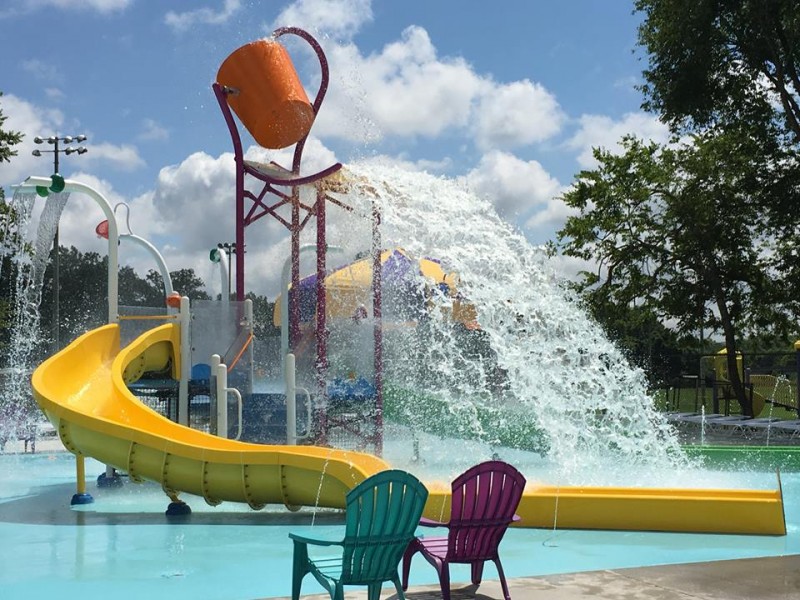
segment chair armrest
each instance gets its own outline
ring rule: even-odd
[[[419,526],[432,527],[446,527],[450,524],[446,522],[442,522],[422,517],[421,517],[419,521]]]
[[[289,537],[293,540],[297,542],[314,545],[321,546],[326,546],[343,545],[343,540],[328,540],[315,538],[311,538],[303,536],[299,534],[293,533],[288,533]]]

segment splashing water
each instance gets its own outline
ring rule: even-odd
[[[406,356],[406,370],[394,368],[386,383],[413,390],[401,398],[400,415],[416,429],[451,416],[452,436],[508,445],[496,432],[512,430],[511,445],[547,453],[563,482],[592,483],[612,465],[635,468],[639,472],[673,470],[688,465],[672,429],[647,393],[644,373],[631,365],[583,310],[577,298],[561,284],[544,250],[533,246],[495,213],[491,204],[472,195],[453,181],[366,163],[349,167],[361,184],[358,194],[374,198],[382,213],[383,247],[401,246],[413,256],[439,258],[446,270],[458,273],[458,293],[475,306],[481,331],[478,336],[465,337],[440,310],[429,311],[425,343],[387,350],[397,363],[398,356]],[[442,293],[430,302],[445,307],[453,301]],[[490,350],[478,351],[464,339],[481,340]],[[429,407],[437,401],[447,408],[433,415]],[[424,398],[416,403],[410,400],[415,394]]]
[[[2,237],[0,241],[0,256],[9,257],[16,275],[14,291],[14,314],[8,351],[0,408],[2,416],[0,423],[0,446],[6,441],[30,435],[40,413],[31,398],[29,380],[32,363],[36,358],[37,345],[41,344],[39,307],[41,303],[44,275],[58,222],[69,193],[50,194],[39,219],[35,236],[28,231],[33,222],[31,217],[37,194],[16,189],[3,223]]]

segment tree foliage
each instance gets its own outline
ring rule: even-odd
[[[0,108],[0,163],[5,162],[10,162],[11,156],[16,156],[17,152],[12,148],[17,144],[21,142],[23,136],[20,132],[8,131],[4,129],[4,124],[7,118],[3,113],[2,108]],[[0,200],[2,200],[2,189],[0,189]],[[4,95],[0,92],[0,99]]]
[[[580,285],[592,307],[639,307],[674,325],[677,332],[686,334],[704,328],[722,332],[732,361],[740,338],[751,332],[771,331],[783,337],[793,330],[798,305],[792,296],[782,238],[775,236],[777,219],[772,215],[790,198],[797,202],[797,159],[758,128],[726,129],[719,127],[667,147],[626,136],[621,155],[598,149],[594,153],[599,168],[579,173],[575,186],[562,197],[566,204],[577,211],[558,234],[563,253],[598,263],[596,272],[586,272]],[[747,402],[735,368],[731,368],[732,384],[745,410]]]
[[[63,344],[88,330],[99,326],[107,322],[107,257],[94,252],[81,253],[76,247],[60,247],[59,339]],[[162,278],[157,271],[151,270],[142,278],[130,266],[122,266],[119,271],[119,302],[121,306],[165,307],[165,296]],[[175,290],[193,299],[210,299],[204,288],[204,282],[195,273],[193,269],[182,269],[170,273]],[[46,269],[40,310],[42,317],[41,323],[43,332],[47,335],[54,331],[53,274],[51,262]],[[46,343],[42,352],[51,352],[53,347]]]
[[[210,300],[211,298],[205,290],[205,284],[201,278],[195,274],[194,269],[182,269],[170,272],[170,277],[173,289],[183,296],[187,296],[191,300]],[[163,280],[159,272],[151,269],[146,276],[146,280],[149,284],[153,292],[159,295],[160,303],[163,304],[164,300],[164,289]]]
[[[12,262],[9,256],[0,255],[1,262],[0,267],[0,351],[6,350],[8,339],[8,331],[13,319],[12,289],[9,284],[10,280],[9,275],[12,271]],[[0,237],[0,243],[8,246],[12,240],[6,238],[17,234],[13,225],[16,220],[15,210],[13,206],[5,202],[4,188],[0,187]],[[4,124],[7,119],[0,106],[0,162],[10,162],[11,157],[18,153],[12,148],[21,141],[23,137],[22,133],[4,130]],[[0,92],[0,100],[4,94]]]
[[[649,67],[644,71],[645,108],[659,113],[674,126],[691,128],[736,122],[760,123],[765,127],[777,126],[783,133],[788,133],[794,144],[800,143],[800,4],[795,0],[636,0],[634,7],[645,15],[639,30],[639,42],[648,54]]]

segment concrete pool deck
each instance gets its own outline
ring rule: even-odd
[[[513,600],[584,600],[588,599],[621,600],[800,600],[800,554],[776,557],[732,560],[637,568],[607,570],[509,579],[509,591]],[[484,581],[480,586],[457,584],[451,590],[451,600],[503,600],[503,595],[499,580]],[[434,600],[442,598],[439,586],[411,586],[406,594],[407,600]],[[366,589],[345,588],[345,598],[349,600],[362,600],[367,598]],[[383,589],[381,599],[397,598],[393,587]],[[328,595],[303,595],[302,600],[328,600]],[[412,568],[433,568],[421,561]]]

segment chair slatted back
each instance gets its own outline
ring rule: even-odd
[[[368,478],[349,492],[346,498],[346,521],[341,582],[345,584],[366,584],[389,580],[396,575],[399,562],[418,525],[429,492],[418,479],[409,473],[398,470],[387,470]]]
[[[520,501],[526,482],[525,477],[514,467],[502,461],[487,461],[471,468],[455,479],[452,484],[452,499],[448,541],[448,561],[453,562],[467,562],[490,559],[497,556],[498,546],[513,518]]]

